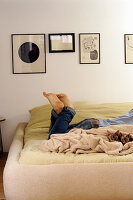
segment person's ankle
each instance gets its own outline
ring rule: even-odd
[[[74,116],[76,113],[76,111],[74,110],[75,109],[69,106],[64,106],[63,109],[64,111],[68,111],[71,112]]]

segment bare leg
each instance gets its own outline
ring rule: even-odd
[[[62,94],[57,94],[57,96],[59,99],[64,105],[65,106],[66,106],[70,107],[74,109],[75,108],[74,103],[70,100],[66,94],[60,93]]]
[[[48,100],[57,114],[61,114],[60,113],[62,110],[64,106],[63,102],[61,101],[60,100],[57,96],[56,94],[52,93],[48,93],[48,94],[45,92],[43,92],[43,94]]]

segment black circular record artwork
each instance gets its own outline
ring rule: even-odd
[[[39,55],[39,49],[37,45],[31,42],[25,42],[27,43],[23,43],[19,48],[18,52],[20,59],[24,62],[28,63],[32,63],[36,61],[38,59]]]

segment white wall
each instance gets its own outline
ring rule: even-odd
[[[28,110],[39,105],[46,104],[47,102],[42,95],[42,91],[51,92],[64,92],[68,94],[73,101],[86,100],[97,103],[106,102],[126,102],[133,101],[133,65],[124,64],[124,33],[133,33],[133,26],[132,24],[133,14],[132,10],[133,6],[133,0],[47,0],[0,0],[0,83],[0,115],[6,117],[6,121],[2,123],[2,131],[4,146],[4,150],[7,151],[11,143],[16,126],[21,121],[27,121],[29,118]],[[11,33],[45,33],[47,42],[47,59],[46,74],[12,74],[11,45]],[[85,65],[79,63],[79,45],[78,34],[85,32],[98,32],[101,36],[101,64]],[[60,32],[74,32],[76,37],[76,52],[74,53],[48,54],[48,33],[58,33]]]

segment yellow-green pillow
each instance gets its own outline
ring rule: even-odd
[[[28,123],[27,127],[31,127],[32,125],[33,129],[35,127],[49,127],[50,121],[51,110],[52,108],[50,104],[46,104],[46,105],[39,106],[34,108],[30,110],[29,111],[31,116],[30,117],[29,123]]]
[[[50,119],[52,106],[49,104],[45,104],[47,105],[38,106],[30,110],[29,109],[30,115],[30,119],[28,124],[27,127],[31,127],[33,128],[37,127],[40,128],[38,127],[44,128],[42,127],[48,128],[50,124]],[[79,110],[77,111],[81,110],[81,112],[85,110],[91,103],[89,102],[76,102],[75,104],[77,109]]]
[[[98,104],[94,104],[82,105],[82,107],[77,107],[76,112],[76,114],[74,118],[71,123],[76,123],[86,118],[103,118],[101,119],[114,118],[120,116],[124,114],[130,110],[133,109],[133,102],[127,102],[125,103],[110,103]]]

